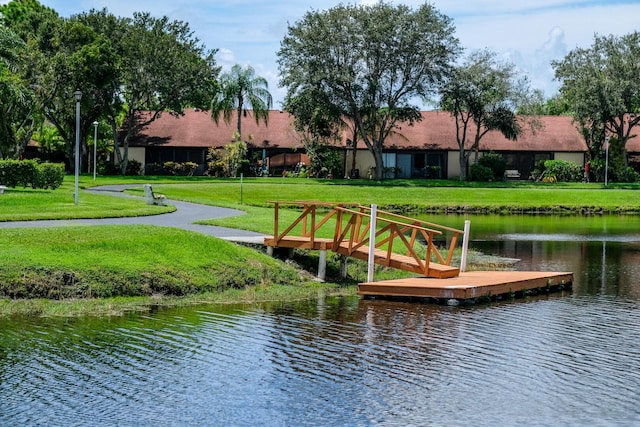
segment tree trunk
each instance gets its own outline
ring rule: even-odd
[[[243,97],[241,92],[238,97],[237,119],[237,125],[238,139],[242,141],[241,124],[241,120],[243,108]]]
[[[375,171],[375,180],[379,181],[383,180],[384,176],[384,167],[382,154],[382,150],[376,148],[373,152],[374,157]]]
[[[463,146],[459,151],[459,155],[460,175],[460,181],[466,181],[467,177],[466,170],[467,156]]]

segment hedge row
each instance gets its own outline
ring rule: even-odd
[[[39,188],[46,189],[56,189],[62,184],[65,174],[64,164],[44,163],[40,163],[36,160],[0,160],[0,184],[14,188],[19,185],[25,187],[29,186],[35,189]]]

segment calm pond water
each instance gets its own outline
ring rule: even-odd
[[[574,271],[574,292],[467,307],[454,307],[350,298],[250,306],[211,306],[166,310],[114,318],[34,319],[0,320],[0,426],[45,425],[274,426],[409,425],[561,426],[574,425],[640,425],[640,223],[639,217],[579,218],[473,217],[471,248],[521,259],[516,268]],[[445,219],[460,228],[461,217]]]

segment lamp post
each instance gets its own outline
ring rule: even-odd
[[[94,128],[94,146],[93,167],[93,180],[95,183],[96,179],[97,157],[97,129],[99,124],[98,120],[93,122]]]
[[[80,164],[79,159],[80,137],[80,101],[83,93],[79,90],[74,91],[74,95],[76,102],[76,125],[75,134],[76,138],[75,153],[75,183],[74,202],[77,206],[78,203],[79,189],[79,172]]]

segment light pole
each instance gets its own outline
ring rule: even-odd
[[[77,206],[78,203],[79,189],[79,169],[80,165],[79,158],[80,136],[80,101],[82,96],[82,92],[79,89],[74,92],[74,96],[76,101],[76,125],[75,134],[76,138],[75,153],[75,183],[74,202]]]
[[[93,167],[93,180],[95,183],[96,179],[97,157],[97,129],[99,124],[98,120],[93,122],[94,128],[94,146]]]

